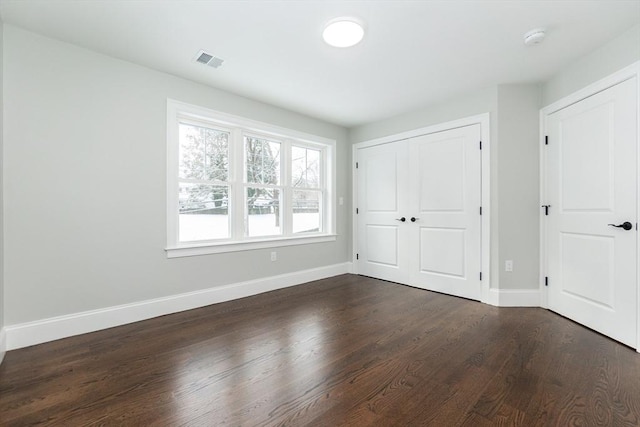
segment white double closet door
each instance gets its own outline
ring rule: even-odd
[[[364,275],[476,300],[481,300],[481,152],[479,147],[481,130],[477,124],[357,150],[357,184],[358,198],[357,231],[358,273]]]

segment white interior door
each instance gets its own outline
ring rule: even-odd
[[[477,300],[481,299],[480,273],[481,269],[481,178],[480,125],[472,125],[385,144],[359,149],[357,153],[358,166],[357,175],[358,201],[357,229],[358,243],[358,273],[369,276]]]
[[[405,142],[380,145],[358,150],[358,226],[358,270],[360,274],[400,283],[407,283],[409,267],[408,246],[407,207],[409,178],[408,165],[408,150]]]
[[[410,224],[411,238],[411,258],[410,283],[418,287],[477,300],[481,300],[481,218],[480,214],[481,198],[481,176],[480,125],[473,125],[410,139],[411,202],[411,220],[416,219]]]
[[[548,304],[550,309],[630,346],[636,347],[637,279],[636,275],[638,259],[637,248],[637,117],[636,82],[635,78],[618,84],[548,116],[547,121],[548,144],[545,148],[547,171],[547,195],[550,208],[547,218],[548,272]],[[629,222],[630,230],[613,226]]]

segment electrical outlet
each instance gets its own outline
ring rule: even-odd
[[[277,252],[273,251],[270,256],[271,261],[276,261],[277,259]]]
[[[514,271],[513,270],[513,261],[511,260],[506,260],[505,263],[505,271],[510,272]]]

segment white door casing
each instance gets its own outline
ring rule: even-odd
[[[638,280],[637,276],[638,260],[637,222],[638,192],[638,150],[638,97],[637,78],[631,78],[549,114],[545,118],[546,134],[549,143],[544,147],[545,175],[543,203],[550,205],[545,227],[547,294],[548,308],[632,347],[637,347]],[[629,221],[633,228],[627,231],[607,224],[619,225]]]

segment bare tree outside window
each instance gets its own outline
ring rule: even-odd
[[[321,208],[320,203],[322,199],[322,192],[319,190],[321,181],[320,173],[321,167],[321,151],[309,148],[296,146],[292,146],[291,152],[292,156],[291,162],[292,168],[292,185],[294,189],[292,196],[293,208],[293,232],[298,233],[319,231],[321,224]]]
[[[209,128],[188,124],[181,123],[179,127],[179,171],[178,175],[179,183],[179,232],[181,241],[206,240],[229,237],[228,213],[229,145],[229,133]]]
[[[247,119],[168,99],[167,146],[167,252],[171,257],[192,254],[217,253],[251,248],[297,244],[334,240],[333,177],[335,141],[330,139]]]
[[[281,234],[280,200],[281,192],[281,173],[280,169],[281,159],[281,143],[279,142],[257,137],[245,136],[245,156],[246,178],[247,185],[246,190],[247,201],[246,210],[248,227],[247,236],[260,236]]]
[[[320,181],[320,151],[297,146],[293,146],[291,150],[292,156],[292,187],[309,188],[318,188]]]

